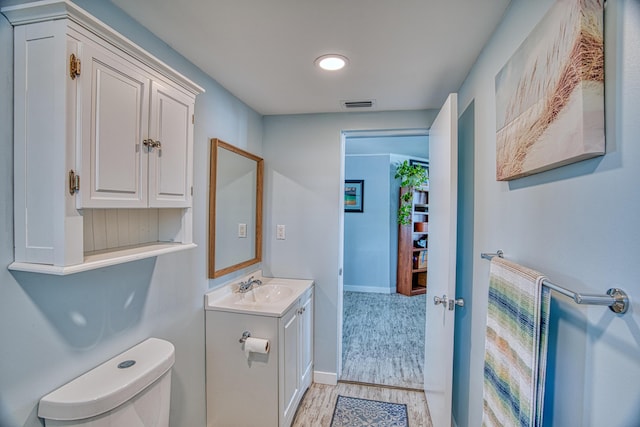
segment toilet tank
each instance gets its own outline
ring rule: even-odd
[[[113,427],[117,426],[136,427],[167,427],[169,423],[170,393],[171,385],[171,369],[175,361],[174,347],[170,342],[156,338],[149,338],[43,397],[40,401],[38,409],[38,416],[45,419],[45,427]]]

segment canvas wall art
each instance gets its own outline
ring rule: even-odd
[[[498,180],[510,180],[537,173],[578,161],[604,154],[605,150],[604,119],[604,54],[603,31],[603,0],[558,0],[497,75],[495,79],[496,87],[497,128],[496,163]]]

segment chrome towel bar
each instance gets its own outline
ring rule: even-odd
[[[577,304],[594,305],[607,305],[614,313],[623,314],[627,312],[630,303],[628,295],[622,289],[616,288],[612,288],[608,289],[606,295],[588,294],[583,294],[566,289],[545,279],[542,284],[548,288],[573,299]],[[504,258],[504,253],[501,249],[494,253],[481,253],[481,259],[491,260],[494,257]]]

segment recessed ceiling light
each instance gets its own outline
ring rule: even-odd
[[[332,71],[336,71],[341,69],[345,67],[348,62],[348,58],[344,56],[336,54],[328,54],[319,57],[315,60],[315,64],[321,68],[325,70]]]

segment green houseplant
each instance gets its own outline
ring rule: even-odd
[[[413,191],[416,188],[420,187],[428,182],[428,177],[427,170],[418,164],[410,165],[409,161],[405,159],[405,161],[396,165],[396,171],[395,178],[400,180],[400,187],[407,187],[408,191],[401,197],[401,202],[398,210],[397,221],[399,225],[407,225],[411,223]]]

